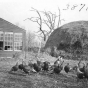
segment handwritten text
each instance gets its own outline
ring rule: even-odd
[[[74,10],[77,8],[79,8],[79,12],[83,10],[85,7],[86,12],[88,10],[88,6],[87,8],[86,4],[81,4],[79,5],[75,4],[71,6],[70,4],[67,4],[65,9],[62,10],[69,10],[67,9]]]

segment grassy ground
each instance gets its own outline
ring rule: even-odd
[[[12,74],[9,74],[8,72],[11,68],[17,61],[18,60],[8,59],[1,59],[0,62],[0,88],[88,88],[88,81],[84,79],[80,80],[77,80],[76,75],[74,73],[70,73],[66,74],[63,70],[60,74],[56,75],[57,74],[51,74],[43,73],[45,72],[39,74],[35,73],[29,75],[25,75],[23,72],[19,71]],[[55,62],[53,61],[56,59],[49,56],[45,55],[42,57],[42,61],[45,57],[45,60],[47,60],[51,62]],[[71,66],[72,65],[75,65],[77,62],[78,61],[66,60],[65,59],[65,63],[69,62]],[[28,58],[27,56],[28,59],[33,58],[34,58],[32,54],[30,54]]]

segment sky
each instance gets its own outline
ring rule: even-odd
[[[36,13],[32,11],[29,10],[31,10],[31,6],[32,7],[40,11],[44,11],[44,10],[53,12],[57,14],[58,14],[58,7],[60,8],[61,12],[61,19],[62,19],[66,20],[62,22],[61,25],[63,25],[70,22],[74,21],[83,20],[88,20],[88,1],[86,0],[0,0],[0,17],[14,24],[21,26],[21,27],[25,28],[25,30],[29,31],[34,32],[38,30],[38,26],[37,24],[32,22],[28,20],[24,21],[26,18],[35,17],[36,17]],[[75,6],[75,8],[72,7]]]

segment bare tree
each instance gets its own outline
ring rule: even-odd
[[[27,20],[27,19],[31,20],[32,22],[36,22],[39,25],[39,31],[37,33],[39,33],[40,36],[43,38],[44,41],[46,41],[50,34],[52,33],[56,28],[60,26],[62,20],[64,20],[64,19],[61,19],[61,13],[60,13],[60,9],[58,7],[59,15],[56,15],[56,13],[53,13],[49,11],[39,11],[40,10],[34,9],[33,7],[31,11],[35,11],[37,13],[38,16],[37,17],[31,17],[31,18],[28,18],[24,20]],[[43,29],[43,24],[45,24],[49,28],[49,30],[45,30]],[[57,25],[56,25],[56,22],[57,22]],[[43,37],[42,37],[43,34]],[[42,16],[42,15],[44,15]],[[56,21],[57,20],[57,21]]]
[[[46,39],[46,37],[45,30],[42,30],[42,22],[43,24],[42,19],[40,12],[36,9],[32,8],[31,12],[32,11],[35,11],[38,15],[38,17],[33,17],[25,19],[26,21],[27,19],[33,21],[31,22],[36,22],[39,26],[39,31],[37,32],[41,32],[40,35],[43,34],[44,42]]]
[[[32,47],[34,42],[35,36],[35,34],[30,32],[28,32],[26,38],[26,42],[27,46],[26,44],[27,47]]]

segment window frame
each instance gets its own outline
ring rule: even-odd
[[[15,48],[16,47],[18,46],[16,45],[18,42],[19,46],[18,47],[20,47],[20,45],[23,47],[22,41],[23,41],[23,34],[22,33],[14,33],[14,51],[22,51],[22,49],[21,50],[19,50]],[[18,40],[17,37],[19,37]],[[15,44],[15,43],[17,43]],[[21,44],[20,43],[21,43]]]
[[[13,51],[13,47],[15,46],[13,45],[13,39],[15,38],[13,37],[13,32],[4,32],[4,51]],[[10,45],[10,46],[12,46],[12,49],[9,50],[5,50],[5,46],[9,46],[9,44],[5,45],[5,42],[7,42],[7,43],[12,43],[12,45]],[[8,40],[8,36],[7,35],[9,34],[10,35],[10,38],[13,37],[12,42],[11,39],[10,40]],[[7,40],[5,39],[6,37],[7,36]],[[12,34],[12,37],[11,34]],[[7,34],[7,35],[6,34]]]

